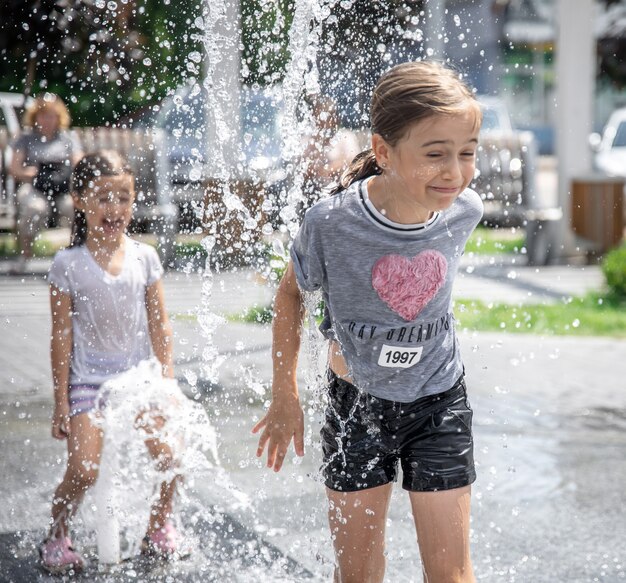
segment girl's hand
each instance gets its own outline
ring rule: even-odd
[[[56,439],[65,439],[69,436],[70,430],[69,403],[57,404],[55,406],[52,422],[52,436]]]
[[[263,431],[260,437],[256,455],[261,458],[267,444],[267,467],[273,468],[276,473],[281,469],[290,443],[293,437],[295,451],[298,456],[304,456],[304,420],[303,411],[297,396],[288,398],[274,399],[264,417],[253,427],[252,432],[256,433],[264,427]]]

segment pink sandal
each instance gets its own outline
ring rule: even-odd
[[[45,570],[52,574],[63,574],[72,570],[76,572],[82,571],[84,567],[84,561],[80,554],[75,551],[69,537],[65,537],[54,539],[47,539],[40,545],[39,550],[42,565]]]
[[[163,527],[144,537],[142,545],[142,553],[153,556],[168,557],[174,555],[178,550],[179,536],[177,531],[171,522],[167,521]]]

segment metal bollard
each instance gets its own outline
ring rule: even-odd
[[[118,520],[113,468],[111,462],[106,455],[106,447],[104,447],[101,458],[99,476],[94,489],[94,495],[97,512],[97,547],[100,564],[116,564],[120,562],[120,532]]]

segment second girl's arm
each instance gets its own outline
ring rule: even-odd
[[[174,375],[173,364],[172,329],[165,307],[164,296],[162,281],[160,279],[146,288],[146,299],[145,297],[148,319],[148,325],[152,348],[163,369],[163,375],[172,379]]]
[[[52,425],[52,436],[58,439],[63,439],[69,435],[69,410],[68,393],[71,355],[72,351],[72,301],[71,296],[61,292],[56,286],[50,285],[50,301],[52,320],[51,342],[50,346],[51,364],[54,387],[54,398],[55,404]]]
[[[300,456],[304,455],[304,421],[302,408],[300,404],[296,378],[298,355],[300,347],[301,331],[304,308],[301,294],[297,284],[293,266],[290,262],[279,286],[275,299],[272,329],[272,353],[273,367],[272,400],[270,407],[265,416],[253,428],[254,433],[264,428],[259,440],[257,456],[261,456],[267,444],[268,452],[267,465],[277,471],[281,469],[289,444],[293,438],[296,454]]]

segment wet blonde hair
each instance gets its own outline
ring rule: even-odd
[[[480,126],[483,117],[480,106],[472,91],[461,79],[458,72],[436,61],[415,61],[397,65],[382,75],[373,91],[370,109],[371,130],[373,134],[379,134],[392,148],[405,136],[414,124],[434,115],[454,115],[467,111],[468,107],[475,112],[476,127]],[[331,192],[334,194],[346,188],[351,184],[366,177],[383,173],[376,162],[373,151],[369,149],[358,154],[340,179],[340,184]]]
[[[23,117],[23,123],[25,127],[34,128],[36,116],[43,111],[51,111],[57,115],[59,120],[59,129],[68,129],[71,123],[71,118],[68,110],[62,99],[57,95],[50,93],[46,93],[36,97],[32,103],[27,108]]]

